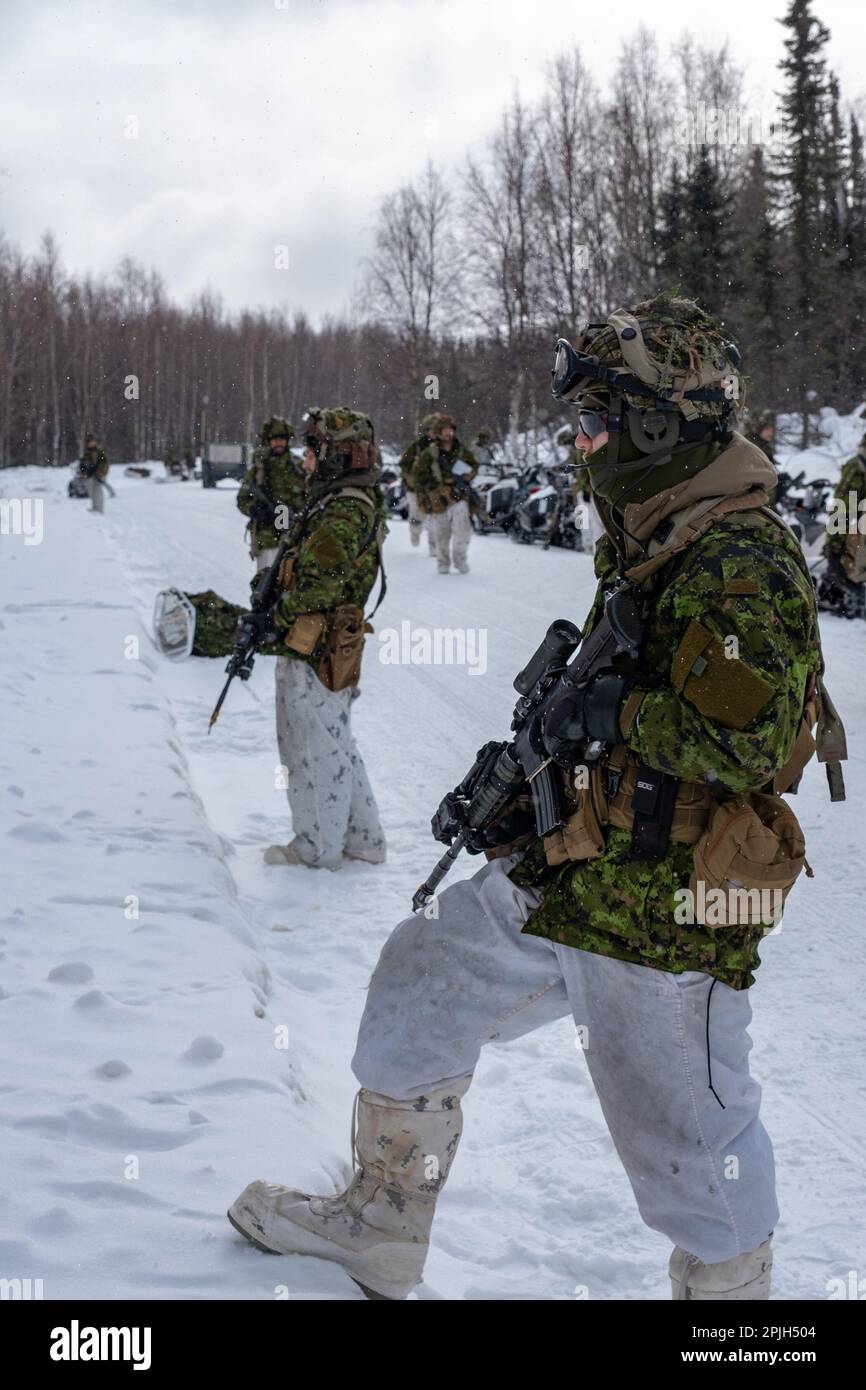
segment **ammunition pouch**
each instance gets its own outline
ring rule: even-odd
[[[623,743],[614,747],[607,757],[589,768],[587,785],[574,786],[575,774],[564,774],[566,803],[573,808],[564,826],[544,841],[547,861],[550,865],[600,858],[605,852],[607,826],[632,832],[634,853],[640,857],[663,857],[669,841],[694,845],[705,829],[718,796],[708,783],[669,778],[653,793],[647,792],[646,784],[661,774],[645,768]],[[577,775],[586,778],[587,769],[579,769]],[[653,825],[658,827],[655,837],[649,827]]]
[[[805,838],[793,810],[778,796],[752,793],[740,796],[732,794],[718,804],[703,835],[695,846],[694,865],[689,883],[697,922],[712,926],[772,926],[780,918],[785,899],[804,866],[811,877],[811,871],[805,860]]]
[[[455,500],[450,486],[444,484],[433,489],[422,498],[422,505],[427,513],[436,515],[443,513],[452,505]]]
[[[372,625],[365,621],[363,611],[358,605],[344,604],[329,613],[320,612],[302,614],[297,617],[285,637],[285,646],[302,656],[315,656],[314,668],[323,685],[332,692],[356,686],[359,682],[365,634],[373,631]]]

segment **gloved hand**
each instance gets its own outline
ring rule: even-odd
[[[586,686],[576,687],[563,683],[545,712],[541,732],[546,753],[560,766],[570,770],[579,763],[586,743],[595,739],[612,744],[621,740],[618,718],[620,707],[635,678],[610,671],[597,674]]]
[[[260,500],[255,500],[251,508],[250,515],[251,520],[260,526],[273,527],[274,521],[275,510],[273,506]]]
[[[246,612],[238,621],[239,635],[242,627],[248,633],[255,636],[255,643],[258,648],[276,640],[280,634],[274,622],[274,609]]]

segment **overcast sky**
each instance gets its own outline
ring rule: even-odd
[[[0,230],[29,252],[47,227],[56,233],[69,269],[107,273],[127,254],[160,271],[172,297],[183,302],[208,285],[232,308],[286,304],[306,310],[315,319],[347,308],[379,198],[402,181],[417,176],[429,158],[452,169],[490,134],[516,83],[527,99],[539,94],[546,60],[577,43],[602,80],[613,69],[619,37],[648,21],[666,47],[688,26],[698,39],[729,38],[755,102],[772,102],[786,0],[728,0],[709,6],[673,0],[621,0],[596,7],[570,0],[172,0],[0,0]],[[866,9],[861,0],[817,0],[816,11],[832,31],[830,56],[848,98],[861,96]],[[274,247],[288,247],[288,269],[276,269]]]

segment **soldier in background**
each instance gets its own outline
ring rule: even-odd
[[[294,434],[293,425],[283,417],[272,416],[264,423],[261,433],[261,441],[237,494],[237,508],[249,519],[250,553],[259,570],[267,568],[273,561],[282,534],[291,527],[293,518],[304,509],[307,489],[306,478],[301,462],[290,450],[289,443]]]
[[[565,458],[560,466],[569,476],[568,494],[574,509],[575,525],[577,536],[576,549],[592,551],[592,536],[584,545],[591,505],[591,497],[588,472],[582,457],[575,444],[575,433],[573,428],[564,427],[556,436],[556,444],[567,451]],[[560,507],[565,501],[560,494]]]
[[[79,461],[79,470],[86,480],[87,488],[91,503],[89,511],[102,513],[104,509],[104,484],[109,471],[109,461],[107,455],[94,434],[90,433],[86,436],[84,451]]]
[[[828,529],[823,552],[827,562],[827,568],[819,583],[818,592],[819,605],[822,610],[835,612],[849,618],[862,616],[866,610],[866,537],[859,531],[860,508],[866,497],[866,434],[863,435],[857,453],[844,464],[832,498],[839,504],[830,514],[840,517],[832,530]],[[855,530],[847,529],[853,521]]]
[[[272,845],[264,854],[266,864],[338,869],[345,857],[379,864],[385,860],[386,846],[375,799],[350,724],[352,701],[357,693],[366,625],[364,606],[380,572],[385,509],[378,483],[380,469],[372,424],[367,416],[343,406],[325,410],[310,408],[305,419],[304,465],[310,478],[308,501],[288,534],[289,549],[280,571],[282,596],[272,611],[272,624],[284,642],[276,662],[276,719],[280,761],[287,768],[293,839],[287,844]]]
[[[479,428],[472,446],[472,451],[477,460],[479,467],[491,470],[497,469],[493,430],[485,426]]]
[[[414,477],[414,467],[420,454],[429,446],[432,440],[432,430],[438,418],[438,412],[434,412],[422,418],[417,424],[417,436],[402,454],[399,463],[402,478],[405,489],[409,514],[410,540],[414,548],[419,545],[425,517],[416,493]],[[429,524],[427,529],[429,553],[432,557],[436,556],[435,541]]]
[[[429,516],[428,524],[435,542],[438,569],[440,573],[449,573],[453,557],[454,568],[461,573],[469,573],[467,554],[472,532],[470,516],[470,483],[479,469],[474,453],[460,443],[455,420],[451,416],[439,413],[433,428],[431,444],[419,455],[414,471],[415,485],[422,510]]]

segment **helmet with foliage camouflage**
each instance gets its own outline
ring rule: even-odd
[[[317,481],[321,483],[348,474],[372,473],[378,469],[379,459],[373,424],[369,416],[345,406],[327,408],[309,407],[303,421],[305,446],[315,452],[318,461]]]
[[[437,412],[435,421],[430,432],[432,437],[438,437],[444,428],[452,428],[456,433],[457,427],[457,421],[450,415],[443,412]]]
[[[417,434],[428,438],[432,437],[437,422],[440,416],[440,412],[435,411],[426,415],[420,419],[417,424]]]
[[[627,310],[614,311],[603,323],[588,323],[573,345],[563,339],[558,340],[553,375],[553,394],[557,399],[573,402],[585,409],[605,409],[608,413],[609,442],[606,460],[614,465],[620,457],[623,441],[629,439],[634,447],[626,451],[630,460],[671,453],[694,442],[727,436],[732,426],[732,412],[743,396],[739,351],[715,320],[694,301],[666,291]]]
[[[480,445],[488,445],[493,439],[494,435],[492,429],[486,426],[478,429],[476,437],[476,442]]]
[[[288,440],[294,437],[294,428],[290,421],[283,417],[271,416],[264,423],[261,430],[261,439],[263,444],[267,444],[274,438],[284,437]]]

